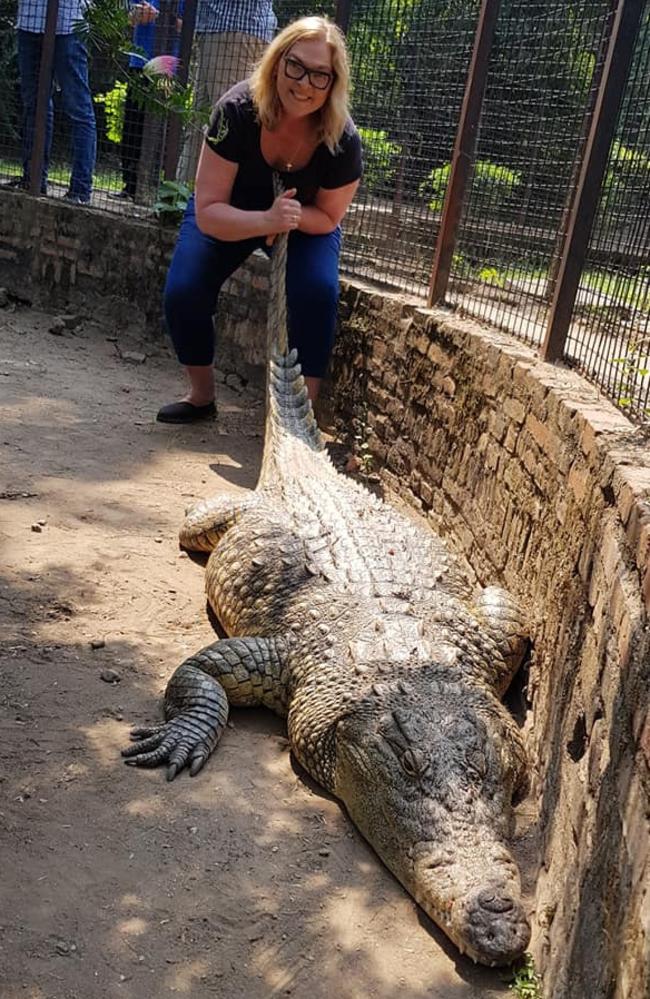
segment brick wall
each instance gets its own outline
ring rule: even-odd
[[[650,866],[649,862],[650,724],[648,710],[650,670],[650,446],[647,438],[573,372],[540,363],[532,351],[508,337],[439,311],[426,312],[391,296],[343,283],[340,331],[329,388],[330,404],[343,431],[361,427],[385,485],[420,510],[469,562],[479,582],[502,582],[529,606],[535,651],[527,691],[530,708],[525,729],[535,776],[529,804],[538,816],[537,849],[528,857],[536,885],[533,947],[550,999],[646,999],[650,970]],[[8,192],[0,195],[0,283],[14,293],[54,307],[72,306],[108,312],[116,322],[141,321],[159,335],[161,289],[174,238],[172,233],[149,225]],[[256,258],[227,284],[220,301],[219,336],[231,355],[252,365],[261,362],[268,269],[265,260]]]
[[[527,739],[535,771],[530,800],[539,813],[534,950],[549,999],[647,999],[650,976],[650,865],[649,861],[650,723],[648,712],[650,669],[650,440],[574,372],[539,362],[532,351],[507,336],[445,313],[412,308],[391,297],[347,285],[343,297],[343,330],[333,369],[334,408],[343,426],[362,425],[381,476],[390,489],[421,511],[468,561],[481,583],[501,581],[529,607],[535,654],[529,677]]]

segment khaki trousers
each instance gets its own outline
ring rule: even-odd
[[[212,108],[221,96],[236,83],[248,78],[266,48],[266,43],[259,38],[238,32],[220,33],[196,33],[190,78],[193,90],[195,108]],[[189,182],[194,180],[204,137],[203,129],[195,124],[188,128],[180,157],[177,175],[179,180]]]

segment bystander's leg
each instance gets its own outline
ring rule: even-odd
[[[63,108],[72,125],[72,168],[68,196],[69,200],[85,203],[90,201],[96,154],[96,123],[88,77],[88,57],[86,48],[77,36],[73,33],[69,35],[60,35],[56,37],[54,72],[62,91]]]

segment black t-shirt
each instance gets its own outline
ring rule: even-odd
[[[224,94],[217,104],[206,135],[206,141],[211,149],[223,158],[239,165],[231,197],[233,207],[250,210],[267,210],[273,202],[273,169],[264,159],[261,149],[261,127],[248,83],[245,81],[236,85]],[[336,153],[332,154],[324,143],[319,144],[307,165],[300,169],[289,172],[278,171],[285,187],[297,189],[297,199],[304,205],[313,204],[319,188],[334,189],[351,183],[359,178],[362,172],[361,141],[353,122],[348,119]]]

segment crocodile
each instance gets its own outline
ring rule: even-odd
[[[521,896],[519,872],[508,845],[513,819],[513,800],[526,791],[527,764],[521,734],[501,699],[520,663],[527,641],[525,616],[509,593],[493,585],[475,593],[461,565],[440,537],[334,468],[317,425],[295,352],[288,350],[284,285],[285,236],[273,252],[268,332],[267,407],[263,460],[256,490],[238,495],[220,494],[190,509],[179,534],[183,548],[210,553],[206,567],[206,595],[227,636],[189,657],[173,674],[164,693],[164,723],[134,730],[123,754],[130,765],[166,765],[169,780],[187,765],[192,776],[199,772],[223,735],[230,706],[266,706],[286,719],[291,751],[310,776],[341,801],[354,824],[423,910],[473,961],[492,966],[508,964],[525,952],[531,931]]]

